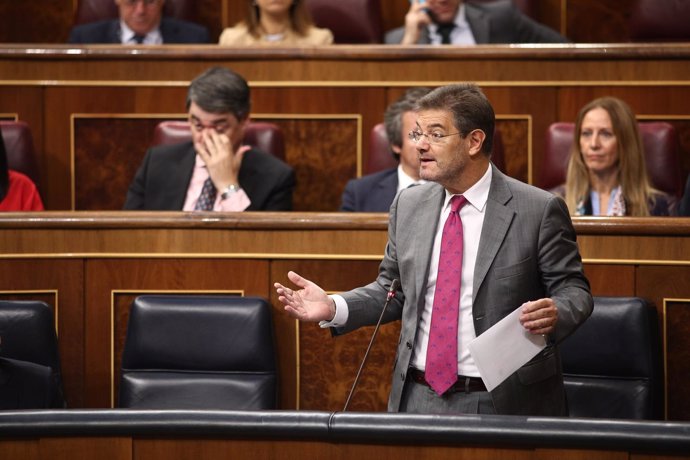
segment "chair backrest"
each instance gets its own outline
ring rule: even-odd
[[[678,197],[682,195],[684,182],[679,156],[679,138],[677,130],[670,124],[666,122],[637,122],[643,144],[647,170],[652,187]],[[565,182],[570,151],[574,138],[574,123],[568,122],[558,122],[550,125],[546,134],[544,154],[538,186],[547,190],[557,187]]]
[[[113,0],[78,0],[75,12],[73,25],[77,25],[92,22],[111,19],[115,19],[119,17],[118,7]],[[187,21],[194,22],[197,18],[196,2],[193,0],[166,0],[163,9],[163,15]]]
[[[22,121],[0,121],[0,131],[4,144],[9,168],[27,175],[39,187],[39,173],[31,130],[28,124]]]
[[[384,123],[379,123],[371,129],[369,144],[369,155],[368,160],[364,168],[363,174],[370,174],[394,167],[398,164],[391,151]],[[500,131],[496,129],[494,132],[494,142],[491,160],[501,171],[505,172],[504,148]]]
[[[686,0],[637,0],[633,4],[629,19],[630,37],[632,41],[690,41],[690,3]]]
[[[272,123],[251,121],[247,127],[243,141],[246,144],[251,145],[284,161],[285,161],[285,143],[283,131],[279,126]],[[167,145],[190,141],[192,139],[191,130],[188,121],[172,120],[159,122],[154,131],[152,145]]]
[[[29,362],[48,367],[52,370],[52,383],[54,392],[53,403],[53,408],[60,408],[65,406],[58,344],[53,313],[50,307],[42,301],[16,301],[0,300],[0,337],[2,341],[0,347],[0,356],[16,360]]]
[[[193,409],[248,410],[275,409],[277,398],[277,376],[271,305],[263,298],[221,296],[147,295],[136,298],[132,305],[122,359],[118,407],[145,409]]]
[[[656,309],[641,298],[627,297],[594,297],[594,309],[591,317],[560,345],[566,392],[571,416],[578,417],[642,419],[660,419],[663,415],[663,404],[662,389],[663,381],[661,348]]]
[[[339,44],[382,43],[383,31],[380,0],[306,0],[306,6],[316,26],[329,29],[334,34],[334,43]]]

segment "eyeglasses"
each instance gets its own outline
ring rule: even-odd
[[[444,138],[455,135],[462,134],[459,132],[448,134],[443,134],[436,132],[428,133],[424,133],[420,131],[414,130],[408,134],[409,139],[418,144],[422,139],[422,137],[426,137],[429,144],[435,145],[442,144]]]
[[[140,2],[144,4],[144,6],[150,6],[159,3],[160,0],[124,0],[124,3],[129,6],[133,6]]]

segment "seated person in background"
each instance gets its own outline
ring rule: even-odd
[[[412,0],[409,10],[405,18],[405,25],[388,32],[385,37],[385,43],[410,45],[415,44],[460,44],[464,45],[481,44],[522,43],[566,43],[567,39],[555,31],[535,21],[521,13],[509,0],[499,0],[492,2],[466,3],[461,0],[428,0],[424,1]]]
[[[40,211],[44,210],[43,204],[35,185],[27,176],[17,171],[10,170],[8,166],[7,154],[2,136],[0,134],[0,211]]]
[[[387,136],[389,140],[392,154],[400,163],[397,167],[386,170],[348,181],[342,197],[341,211],[368,212],[388,212],[390,207],[397,192],[415,183],[420,182],[419,173],[419,155],[416,149],[416,143],[407,136],[416,126],[416,116],[413,110],[417,100],[430,92],[430,88],[422,87],[408,89],[403,96],[388,107],[384,115],[384,122]]]
[[[639,216],[662,216],[675,214],[677,199],[653,188],[650,184],[646,169],[643,146],[634,114],[626,103],[614,97],[602,97],[587,104],[579,112],[575,124],[574,141],[569,160],[566,183],[552,191],[564,197],[572,215]]]
[[[292,209],[292,195],[295,184],[294,170],[271,154],[241,144],[250,116],[250,89],[244,78],[228,69],[214,66],[194,79],[190,84],[186,103],[193,140],[179,144],[154,147],[148,151],[129,188],[124,209],[137,210],[183,210],[246,211],[265,210],[284,211]]]
[[[305,7],[304,0],[244,0],[247,6],[245,19],[233,27],[225,29],[220,35],[219,45],[241,46],[254,45],[327,45],[333,43],[333,36],[330,30],[316,27],[313,24]]]
[[[197,24],[172,18],[163,17],[162,12],[165,0],[114,0],[119,9],[119,19],[101,21],[76,26],[70,31],[69,43],[80,44],[106,44],[111,43],[152,45],[156,44],[209,43],[209,34],[206,28]]]

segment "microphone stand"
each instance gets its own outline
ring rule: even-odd
[[[360,366],[342,411],[345,412],[347,409],[359,380],[361,373],[368,358],[369,353],[376,337],[385,312],[390,302],[395,297],[395,293],[400,285],[399,279],[394,279],[391,283],[384,305],[379,318],[376,324],[375,328]]]

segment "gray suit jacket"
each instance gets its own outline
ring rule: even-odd
[[[508,177],[492,165],[493,172],[473,280],[473,315],[475,332],[478,336],[525,302],[545,297],[552,297],[558,308],[558,323],[547,348],[491,392],[497,414],[550,415],[567,415],[559,353],[556,344],[573,332],[591,314],[593,303],[588,282],[584,275],[575,233],[565,204],[559,197]],[[419,317],[423,308],[433,242],[445,192],[440,184],[429,183],[400,191],[390,210],[388,242],[377,280],[366,286],[342,294],[349,306],[348,322],[339,332],[347,332],[364,325],[376,324],[391,281],[396,278],[401,281],[401,288],[387,310],[384,321],[402,320],[401,336],[398,346],[388,407],[389,411],[398,411],[403,387],[414,349]]]
[[[510,0],[500,0],[492,2],[484,3],[465,3],[467,20],[477,44],[526,43],[568,43],[567,39],[555,31],[533,20],[519,11]],[[400,44],[404,34],[404,27],[400,27],[386,33],[384,41],[388,44]],[[428,29],[424,26],[417,44],[431,44]]]

